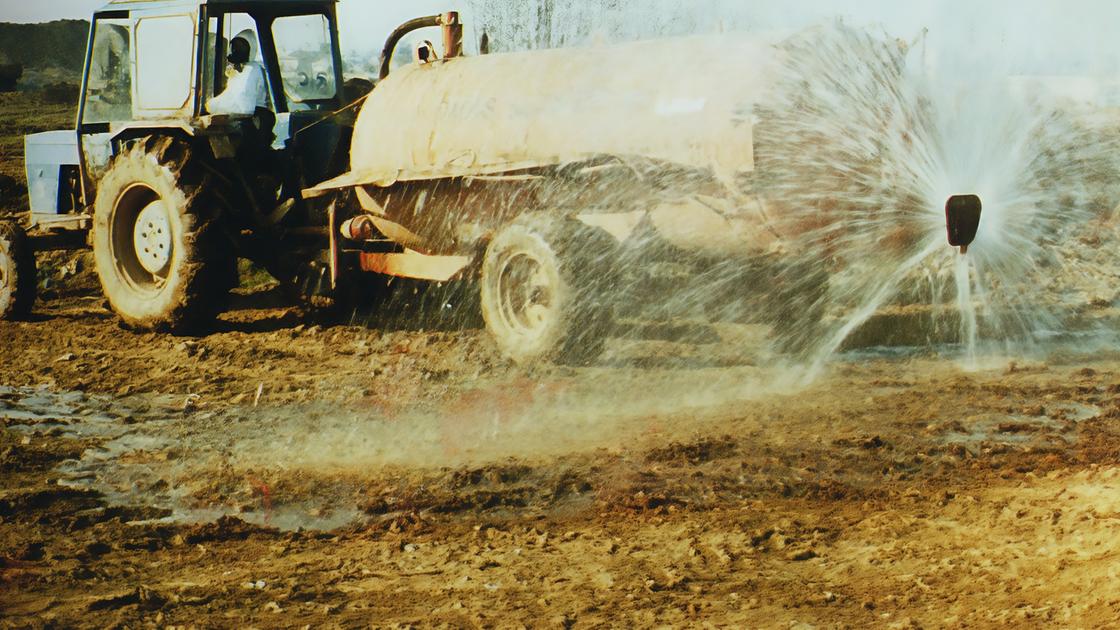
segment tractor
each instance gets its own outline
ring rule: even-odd
[[[289,281],[314,262],[316,252],[327,239],[326,230],[299,196],[303,186],[343,172],[347,164],[337,158],[351,128],[330,118],[342,105],[344,90],[335,0],[115,0],[93,14],[75,130],[31,134],[25,140],[30,216],[27,229],[10,222],[0,227],[0,317],[26,317],[35,301],[35,251],[92,248],[104,295],[124,323],[135,328],[184,332],[202,328],[220,312],[235,282],[238,256],[258,261],[279,278]],[[229,43],[238,35],[252,40],[253,57],[267,81],[265,100],[253,112],[213,114],[206,104],[226,89]]]
[[[130,328],[185,333],[202,330],[226,307],[240,258],[253,260],[314,308],[334,308],[366,290],[363,278],[399,278],[435,283],[462,281],[476,288],[481,314],[499,349],[513,362],[582,361],[597,355],[617,318],[649,302],[704,305],[706,313],[734,308],[768,324],[820,318],[827,275],[820,266],[791,263],[798,225],[782,218],[782,200],[758,195],[755,108],[782,71],[780,49],[770,41],[747,37],[688,37],[556,50],[464,55],[464,25],[454,11],[410,20],[388,36],[375,80],[344,82],[335,0],[115,0],[93,15],[76,129],[32,135],[25,140],[31,211],[28,231],[10,222],[0,226],[0,317],[27,316],[35,299],[35,251],[91,247],[105,298]],[[237,38],[244,39],[266,85],[252,111],[218,112],[213,104],[233,82]],[[408,39],[414,40],[409,63],[399,64]],[[439,31],[428,40],[414,31]]]

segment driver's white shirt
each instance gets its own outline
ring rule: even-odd
[[[210,99],[207,103],[207,109],[211,114],[240,115],[252,115],[258,107],[268,107],[264,70],[257,62],[249,62],[244,65],[241,71],[235,71],[229,79],[225,90],[217,96]]]

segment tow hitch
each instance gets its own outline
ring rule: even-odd
[[[959,247],[962,255],[967,253],[969,247],[976,238],[982,211],[982,203],[980,197],[976,195],[954,195],[947,200],[945,208],[948,237],[949,244],[954,247]]]

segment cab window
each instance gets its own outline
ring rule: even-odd
[[[336,98],[337,92],[331,34],[327,18],[322,15],[278,17],[273,23],[272,32],[279,61],[283,87],[291,110],[309,109],[328,104]]]
[[[178,110],[188,106],[192,93],[194,58],[195,20],[189,15],[142,17],[136,23],[137,60],[136,65],[137,107],[141,111],[160,110]]]
[[[127,121],[132,119],[132,83],[130,53],[130,25],[128,19],[102,19],[95,22],[92,52],[87,82],[83,123],[101,123]]]

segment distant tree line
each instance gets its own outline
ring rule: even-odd
[[[466,0],[480,32],[485,32],[493,52],[562,47],[582,44],[598,36],[619,40],[630,40],[654,36],[687,34],[711,27],[714,18],[692,3],[666,0],[636,2],[629,0]]]
[[[474,18],[489,37],[492,51],[502,51],[553,48],[576,44],[590,36],[596,25],[601,25],[603,15],[618,10],[622,0],[519,0],[512,2],[501,0],[470,0]]]
[[[78,73],[82,72],[89,30],[89,22],[82,20],[61,20],[39,24],[0,23],[0,64],[20,65],[25,69],[38,69],[57,68]]]

